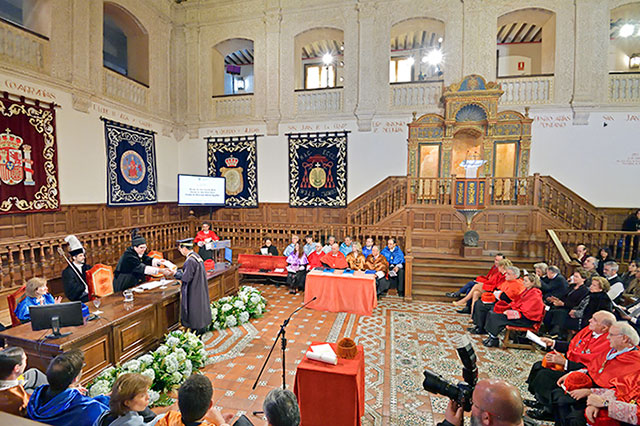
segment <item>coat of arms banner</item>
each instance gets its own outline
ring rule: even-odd
[[[289,202],[291,207],[347,207],[347,146],[348,132],[323,132],[321,133],[309,133],[287,134],[289,141]]]
[[[0,101],[0,214],[55,211],[60,209],[58,176],[57,175],[57,149],[54,105],[36,103],[26,103],[24,97],[13,101],[5,91]]]
[[[251,208],[258,207],[257,176],[257,135],[248,135],[244,136],[222,137],[206,137],[207,148],[208,176],[226,177],[226,206],[234,208]]]
[[[103,118],[101,118],[104,123],[107,154],[107,202],[108,206],[140,205],[153,204],[157,203],[157,185],[155,147],[155,132],[130,126]]]

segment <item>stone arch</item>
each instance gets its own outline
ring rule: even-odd
[[[499,16],[497,20],[497,32],[496,39],[498,55],[498,77],[526,75],[555,74],[556,26],[556,12],[545,8],[537,7],[529,7],[509,11]]]
[[[237,37],[235,38],[229,38],[219,42],[212,47],[212,59],[213,95],[223,95],[249,93],[254,93],[254,41],[249,38]],[[227,71],[227,65],[237,66],[240,70],[240,74],[236,75]],[[244,89],[238,89],[237,83],[241,78],[244,83]]]
[[[445,33],[445,25],[443,21],[429,17],[413,17],[401,20],[392,25],[390,33],[390,58],[389,81],[394,82],[419,81],[431,79],[440,79],[442,75],[442,49]],[[441,59],[437,63],[433,61],[432,56]]]
[[[126,8],[116,2],[104,2],[103,13],[104,36],[103,41],[103,61],[105,66],[146,85],[149,85],[149,33],[138,18]],[[130,55],[129,52],[136,52]]]
[[[323,55],[328,54],[332,56],[333,60],[327,67],[333,67],[335,73],[333,86],[342,86],[341,80],[343,77],[342,73],[344,64],[344,30],[333,27],[315,27],[303,31],[297,34],[294,38],[294,56],[295,78],[295,89],[301,89],[305,88],[305,74],[307,66],[315,66],[323,64]]]
[[[7,20],[45,37],[49,38],[51,34],[51,10],[52,0],[24,0],[12,11],[3,12],[0,16]]]
[[[640,2],[626,2],[610,9],[608,64],[610,72],[627,72],[632,71],[640,72]]]

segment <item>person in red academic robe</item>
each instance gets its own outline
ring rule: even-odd
[[[578,371],[588,375],[593,383],[593,387],[608,389],[613,389],[626,378],[637,376],[640,369],[640,351],[637,346],[640,340],[636,331],[627,322],[616,322],[610,329],[608,337],[611,349],[607,352],[595,358],[587,369]],[[584,415],[587,399],[591,394],[591,387],[573,390],[567,393],[561,388],[570,375],[577,372],[571,372],[561,377],[558,381],[559,389],[554,390],[551,394],[553,413],[557,425],[563,425],[571,423],[575,419],[581,419]],[[637,380],[631,389],[623,391],[628,393],[634,391],[638,385]]]
[[[336,243],[334,243],[331,248],[331,252],[327,253],[320,259],[322,264],[329,268],[338,269],[344,269],[348,268],[348,264],[344,255],[339,249],[339,245]]]
[[[492,275],[486,280],[484,280],[475,284],[465,297],[458,301],[453,302],[454,306],[467,306],[457,313],[472,313],[476,302],[481,297],[484,292],[492,292],[502,284],[505,280],[506,268],[511,267],[512,265],[511,261],[507,259],[502,259],[497,262],[497,273]],[[518,271],[518,277],[519,275],[519,269]]]
[[[544,316],[544,305],[542,298],[540,279],[534,275],[526,275],[520,285],[523,285],[524,291],[518,292],[520,288],[516,280],[504,281],[502,288],[502,292],[508,296],[511,301],[507,310],[502,313],[498,313],[494,310],[487,315],[484,329],[488,332],[489,336],[483,343],[486,347],[498,347],[499,343],[498,334],[508,325],[524,327],[530,327],[534,324],[541,321]],[[515,267],[508,267],[509,270]]]
[[[585,411],[585,416],[588,422],[595,426],[616,426],[624,423],[636,425],[640,424],[640,405],[637,404],[640,399],[640,371],[638,374],[621,377],[614,380],[612,389],[593,388],[587,399],[587,407]]]
[[[479,283],[482,284],[490,280],[494,275],[498,274],[498,264],[500,260],[504,259],[504,255],[501,253],[497,253],[494,259],[494,263],[488,272],[488,273],[482,276],[478,276],[475,280],[469,282],[457,291],[444,294],[448,297],[457,298],[467,294],[474,286]]]
[[[322,267],[321,259],[325,254],[323,250],[323,247],[321,243],[315,243],[315,250],[307,256],[308,262],[308,271],[318,267]]]
[[[193,241],[199,248],[198,253],[203,260],[213,259],[213,250],[207,249],[206,245],[213,241],[217,241],[220,239],[214,231],[210,229],[212,225],[208,222],[203,222],[201,231],[199,231]]]
[[[552,351],[546,354],[544,362],[538,361],[532,367],[527,381],[529,391],[536,398],[525,403],[536,410],[528,410],[527,415],[536,419],[543,420],[551,417],[551,407],[550,394],[557,386],[557,380],[568,372],[590,367],[594,359],[609,351],[610,347],[608,336],[609,329],[617,320],[612,313],[605,311],[597,311],[589,321],[589,325],[578,332],[570,342],[541,338]],[[566,357],[560,353],[566,353]]]

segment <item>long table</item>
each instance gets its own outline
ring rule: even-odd
[[[134,302],[125,302],[121,292],[102,298],[100,318],[89,322],[82,326],[62,328],[62,332],[72,332],[71,335],[50,341],[44,337],[52,330],[32,331],[30,323],[11,328],[1,333],[0,337],[4,338],[7,345],[23,347],[28,357],[28,367],[35,367],[45,372],[50,361],[59,354],[74,348],[82,349],[85,356],[85,365],[81,382],[86,383],[107,367],[126,361],[157,346],[167,332],[177,329],[180,325],[180,282],[173,281],[164,288],[158,288],[140,293],[134,292]],[[238,288],[238,267],[234,265],[208,274],[209,294],[212,301],[236,292]],[[95,311],[93,304],[88,303],[91,312]]]
[[[306,303],[317,297],[315,301],[311,302],[308,307],[315,310],[323,310],[333,312],[344,312],[370,316],[377,305],[375,274],[366,274],[361,271],[356,271],[352,274],[344,274],[339,269],[330,274],[315,270],[306,274],[304,303]]]

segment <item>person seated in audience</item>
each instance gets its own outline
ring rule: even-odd
[[[316,244],[313,240],[313,236],[308,234],[305,238],[305,244],[303,248],[305,255],[309,256],[315,249]]]
[[[520,272],[519,268],[512,266],[507,266],[504,270],[504,279],[492,294],[488,291],[481,302],[476,302],[473,306],[472,319],[475,326],[467,330],[473,334],[486,334],[484,327],[488,313],[492,311],[496,305],[497,301],[501,301],[500,306],[505,306],[512,302],[525,288],[523,281],[519,278]],[[500,262],[501,266],[503,261]]]
[[[297,399],[294,393],[289,390],[284,390],[280,388],[275,388],[268,393],[263,403],[263,411],[269,426],[298,426],[300,423],[300,412]]]
[[[229,423],[234,416],[231,414],[222,415],[220,411],[214,408],[213,403],[214,392],[211,382],[207,376],[198,373],[194,373],[181,385],[178,391],[178,402],[179,412],[171,410],[156,422],[156,426],[189,426],[193,425],[206,426],[229,426]]]
[[[568,290],[568,284],[566,279],[560,272],[559,268],[556,266],[549,266],[547,272],[548,283],[541,282],[542,288],[541,288],[543,296],[545,302],[550,303],[550,298],[554,297],[559,299],[563,297],[567,294]]]
[[[494,274],[487,280],[482,283],[477,283],[465,297],[458,301],[453,302],[453,306],[464,306],[464,308],[456,312],[458,313],[465,314],[472,313],[476,302],[485,292],[492,292],[502,284],[505,280],[506,268],[512,266],[512,262],[508,259],[503,259],[499,261],[497,265],[498,269],[498,274]]]
[[[550,394],[551,403],[553,415],[556,425],[564,425],[583,424],[584,414],[587,399],[591,394],[591,388],[595,387],[605,389],[614,388],[618,382],[623,381],[627,378],[631,378],[635,381],[634,388],[638,386],[640,366],[640,352],[637,347],[640,340],[637,332],[627,322],[616,322],[610,327],[608,338],[611,347],[610,351],[600,354],[586,369],[567,373],[558,380],[558,388],[553,390]],[[570,377],[580,373],[588,375],[592,385],[585,388],[574,389],[567,393],[561,388]]]
[[[539,277],[541,281],[541,285],[546,284],[550,281],[547,274],[549,268],[547,264],[543,262],[538,263],[534,264],[534,268],[535,274]]]
[[[589,325],[585,327],[576,334],[570,342],[555,340],[544,337],[540,338],[551,351],[545,355],[544,362],[540,361],[533,364],[527,380],[529,392],[534,396],[535,400],[525,400],[524,403],[533,409],[526,412],[528,416],[537,420],[548,420],[552,419],[550,394],[557,386],[558,379],[568,372],[587,368],[598,357],[610,350],[608,335],[610,327],[617,321],[612,313],[604,311],[597,311],[589,321]]]
[[[455,292],[449,292],[444,295],[452,298],[458,298],[468,294],[471,290],[476,284],[482,284],[488,281],[495,275],[499,273],[498,268],[498,264],[500,260],[504,259],[504,255],[501,253],[497,253],[494,258],[494,263],[488,272],[488,273],[483,276],[478,276],[475,280],[467,282],[465,285]]]
[[[611,421],[617,421],[617,423],[639,425],[640,423],[640,407],[637,396],[639,392],[637,385],[640,379],[637,375],[630,379],[625,377],[620,382],[616,381],[613,389],[592,388],[591,393],[587,398],[587,407],[585,410],[585,416],[587,421],[594,426],[609,426],[617,424]],[[601,416],[601,410],[605,410],[606,414]]]
[[[633,232],[640,233],[640,209],[637,209],[634,213],[630,214],[624,221],[622,227],[622,231],[629,232]],[[627,235],[625,238],[625,244],[624,257],[627,258],[631,249],[631,246],[633,246],[633,250],[631,254],[631,258],[635,258],[638,254],[638,247],[640,240],[640,236],[636,235],[636,236]]]
[[[299,241],[299,237],[296,235],[292,235],[291,239],[291,243],[287,246],[283,252],[284,257],[285,256],[289,256],[294,250],[296,245]]]
[[[352,245],[352,251],[346,256],[346,260],[348,264],[350,269],[357,270],[365,270],[365,264],[366,260],[365,256],[361,252],[361,244],[355,241]]]
[[[523,426],[523,404],[520,392],[516,387],[502,380],[486,379],[478,382],[474,389],[472,396],[471,420],[470,424],[474,426]],[[450,400],[445,411],[445,419],[436,426],[464,426],[463,409],[456,401]]]
[[[387,260],[389,264],[389,273],[388,275],[390,284],[390,288],[396,288],[400,297],[404,296],[404,266],[405,260],[403,252],[397,244],[396,238],[390,238],[386,247],[382,249],[381,253]]]
[[[270,238],[266,238],[259,254],[262,254],[274,256],[278,256],[279,254],[278,250],[273,244],[271,239]]]
[[[583,264],[583,268],[587,271],[593,274],[598,275],[597,269],[599,264],[597,258],[593,256],[589,256],[585,261]]]
[[[62,279],[65,296],[71,301],[75,301],[88,302],[89,298],[88,289],[86,282],[86,272],[91,269],[91,265],[86,264],[86,252],[82,245],[75,235],[70,235],[64,238],[69,245],[69,254],[71,258],[71,264],[64,269],[62,273]]]
[[[362,253],[365,258],[365,259],[371,254],[372,248],[374,244],[373,238],[370,237],[365,239],[365,246],[362,247]]]
[[[604,247],[599,250],[599,251],[597,259],[598,260],[598,264],[596,268],[596,270],[600,276],[604,276],[604,264],[607,262],[614,260],[611,251],[609,247]]]
[[[616,309],[616,313],[622,321],[626,321],[630,324],[640,333],[640,300],[636,300],[635,302],[628,306],[624,307],[620,306]],[[640,270],[637,274],[640,275]]]
[[[640,298],[640,268],[637,268],[624,293],[623,294],[626,299],[631,299],[631,300]]]
[[[320,242],[315,243],[315,247],[314,251],[307,256],[308,263],[307,268],[309,270],[316,268],[322,267],[321,259],[325,254],[323,250],[323,246]]]
[[[332,251],[332,247],[336,242],[336,240],[334,236],[329,236],[327,240],[327,243],[323,248],[324,253],[328,253]]]
[[[606,293],[609,289],[609,283],[605,278],[599,277],[593,277],[589,289],[589,294],[583,298],[581,302],[573,309],[569,311],[569,318],[567,318],[565,325],[565,330],[579,330],[588,324],[589,320],[594,313],[601,310],[609,312],[613,311],[613,305],[611,300]]]
[[[609,281],[610,289],[607,293],[611,300],[616,303],[619,303],[622,295],[624,291],[624,286],[620,278],[617,274],[619,266],[615,261],[609,261],[604,264],[603,276]]]
[[[589,256],[586,245],[582,243],[580,243],[576,245],[576,251],[575,253],[572,257],[576,260],[582,265],[588,256]]]
[[[137,229],[132,230],[132,237],[131,246],[126,249],[120,258],[116,266],[114,273],[114,292],[119,292],[135,286],[145,281],[147,275],[156,275],[161,274],[168,278],[173,274],[169,268],[160,269],[160,265],[170,265],[165,259],[156,259],[152,258],[146,254],[147,246],[145,238],[141,235],[137,233]]]
[[[48,383],[45,374],[34,368],[25,371],[27,364],[27,357],[23,349],[19,347],[8,347],[0,351],[0,410],[12,414],[19,416],[25,416],[27,406],[30,396],[37,387]]]
[[[203,222],[201,229],[197,234],[193,241],[199,247],[198,252],[199,256],[204,260],[212,259],[213,257],[214,251],[207,248],[207,244],[211,243],[213,241],[218,241],[219,239],[218,235],[211,229],[211,224],[208,222]]]
[[[117,378],[112,387],[112,391],[110,397],[110,409],[103,412],[93,425],[96,426],[150,426],[155,425],[159,418],[148,408],[149,400],[148,392],[152,384],[152,378],[136,373],[126,373]]]
[[[333,243],[331,252],[327,253],[320,259],[322,264],[328,268],[339,269],[344,269],[348,268],[348,264],[344,255],[339,249],[339,245],[337,243]]]
[[[530,327],[544,318],[544,305],[540,288],[541,286],[539,278],[534,274],[524,276],[523,283],[525,289],[509,303],[508,308],[504,313],[498,313],[493,311],[488,314],[483,328],[488,332],[489,336],[483,343],[486,347],[498,347],[500,344],[498,336],[501,331],[508,325],[523,327]]]
[[[636,273],[638,269],[638,265],[640,264],[640,259],[633,259],[629,264],[626,272],[621,275],[620,278],[624,286],[626,290],[634,279],[635,279]]]
[[[28,403],[27,412],[28,417],[33,420],[55,426],[92,426],[98,417],[105,411],[109,409],[109,397],[102,395],[92,398],[82,393],[87,391],[79,387],[81,379],[84,355],[80,349],[73,349],[55,357],[49,364],[46,374],[49,384],[41,386],[34,391]]]
[[[293,251],[287,256],[287,269],[288,273],[287,278],[287,284],[290,289],[289,294],[297,294],[297,290],[304,291],[306,275],[306,266],[308,262],[307,258],[299,243],[296,243]]]
[[[385,257],[381,254],[378,246],[374,245],[372,248],[372,252],[367,258],[365,264],[365,270],[372,270],[376,271],[376,292],[378,297],[382,297],[388,290],[390,285],[387,276],[389,269],[389,265]]]
[[[350,236],[346,236],[343,242],[341,243],[339,248],[341,253],[346,257],[353,249],[353,244],[352,240]]]
[[[550,305],[550,308],[545,315],[543,322],[550,335],[558,335],[564,330],[569,311],[576,307],[589,292],[589,290],[585,283],[588,277],[588,272],[582,267],[576,269],[570,280],[571,284],[569,288],[569,292],[563,297],[559,298],[552,296],[547,299]]]
[[[15,310],[16,317],[23,322],[28,322],[31,320],[29,310],[29,306],[37,306],[60,303],[62,299],[61,297],[53,297],[48,291],[47,280],[43,278],[35,277],[29,280],[26,285],[25,294],[26,297],[19,303]]]

